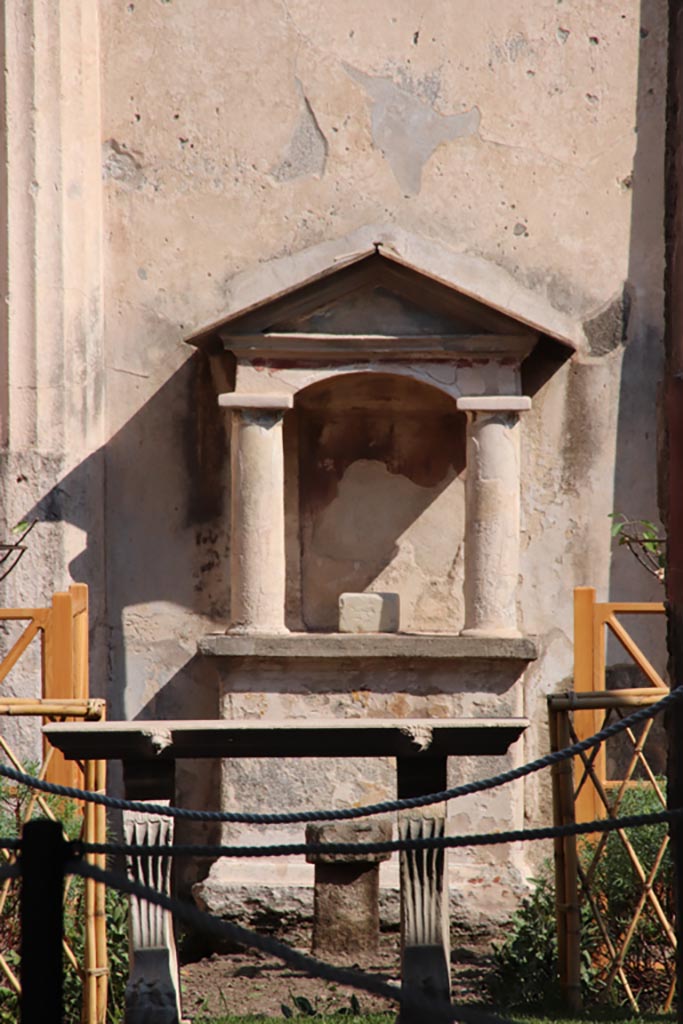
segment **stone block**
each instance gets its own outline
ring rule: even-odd
[[[379,942],[379,862],[390,858],[390,853],[364,853],[360,854],[308,854],[307,859],[315,863],[313,951],[318,957],[333,958],[336,962],[357,962],[376,956]],[[351,821],[307,825],[305,840],[309,843],[379,842],[391,839],[392,829],[391,822]]]
[[[314,823],[306,826],[306,842],[310,844],[325,843],[375,843],[391,841],[392,835],[392,821],[378,821],[347,821]],[[358,854],[351,853],[345,854],[310,853],[305,856],[309,863],[376,863],[390,859],[391,853],[364,853]]]
[[[490,396],[469,396],[457,398],[457,408],[461,411],[497,413],[495,412],[519,412],[531,410],[532,402],[530,397],[521,395],[509,396],[492,395]]]
[[[342,593],[339,598],[339,628],[341,633],[386,633],[397,632],[399,628],[400,602],[398,593]]]

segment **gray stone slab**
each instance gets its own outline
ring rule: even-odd
[[[525,718],[365,719],[336,720],[201,720],[91,723],[71,722],[46,725],[43,730],[48,739],[69,758],[120,759],[134,761],[222,757],[361,757],[366,756],[431,757],[503,754],[529,725]]]
[[[538,655],[535,637],[467,637],[436,634],[432,635],[387,634],[299,633],[252,636],[218,633],[205,635],[198,641],[199,654],[219,657],[276,659],[297,657],[318,659],[337,658],[416,660],[517,660],[527,662],[535,660]]]

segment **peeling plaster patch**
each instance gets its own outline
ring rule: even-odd
[[[597,356],[602,356],[618,347],[626,341],[630,309],[630,297],[625,287],[622,294],[612,300],[596,314],[584,322],[584,330],[588,341],[590,354]]]
[[[133,188],[140,188],[145,182],[141,164],[134,154],[114,139],[109,139],[102,145],[102,176],[105,180],[110,178]]]
[[[408,194],[414,195],[420,192],[422,169],[436,148],[442,143],[476,134],[480,123],[480,112],[476,106],[465,113],[447,116],[439,114],[432,107],[396,84],[391,78],[372,76],[344,63],[347,74],[361,85],[372,99],[371,125],[373,142],[386,158],[397,181]]]
[[[327,141],[319,125],[309,101],[302,89],[301,83],[297,79],[297,84],[302,100],[302,108],[299,119],[282,161],[271,173],[273,178],[280,183],[311,175],[317,175],[321,177],[324,173],[328,150]]]

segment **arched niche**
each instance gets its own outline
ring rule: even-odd
[[[466,459],[466,418],[453,399],[436,387],[400,374],[359,371],[329,376],[300,390],[295,396],[293,410],[284,417],[285,493],[288,580],[287,615],[289,628],[331,631],[338,627],[338,597],[343,592],[388,591],[400,594],[402,632],[458,632],[463,624],[463,551],[465,524],[464,472]]]

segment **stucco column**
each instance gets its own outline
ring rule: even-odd
[[[219,394],[219,405],[232,411],[231,454],[231,632],[270,634],[287,632],[284,619],[286,574],[284,510],[284,462],[282,425],[284,412],[293,406],[292,395],[248,394]]]
[[[525,396],[460,397],[456,404],[468,417],[467,448],[465,562],[465,625],[462,635],[517,636],[516,595],[519,569],[520,447],[519,413],[531,408],[531,399]]]

